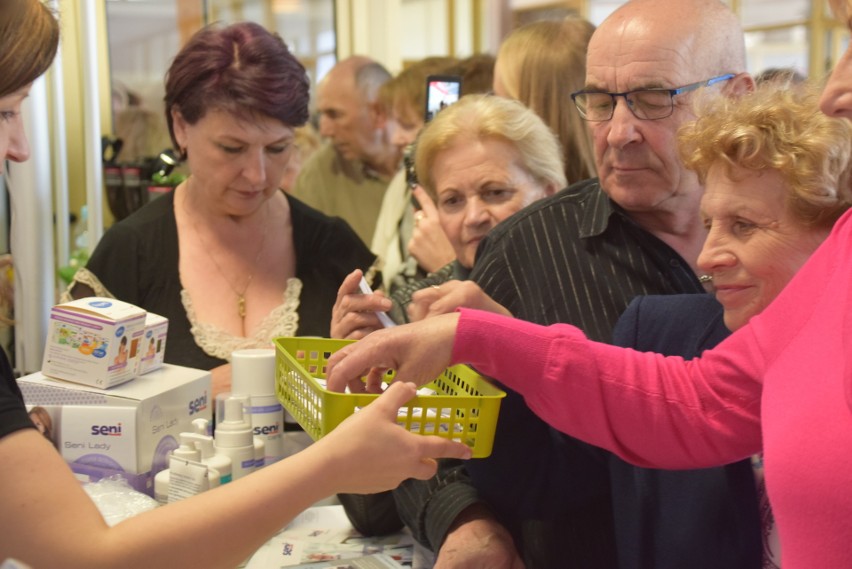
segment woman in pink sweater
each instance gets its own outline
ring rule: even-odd
[[[358,376],[373,363],[372,378],[383,368],[396,368],[400,379],[428,381],[450,363],[465,362],[524,395],[530,408],[553,426],[580,439],[608,449],[639,466],[678,469],[722,465],[764,451],[767,488],[779,528],[785,569],[808,567],[844,567],[852,565],[852,457],[852,369],[847,369],[847,355],[852,352],[852,216],[849,212],[840,219],[831,235],[776,300],[763,312],[713,350],[690,362],[589,342],[579,329],[566,325],[541,326],[485,312],[466,310],[371,335],[355,350],[336,356],[330,382]]]
[[[637,465],[670,468],[704,467],[732,462],[764,450],[767,488],[780,531],[785,569],[852,566],[852,454],[852,361],[846,364],[852,351],[852,214],[847,213],[837,221],[830,236],[772,303],[717,348],[690,362],[589,342],[579,329],[565,325],[543,327],[491,314],[465,310],[376,335],[334,358],[329,382],[339,387],[372,365],[367,388],[383,368],[396,368],[401,379],[428,380],[450,362],[466,362],[523,394],[533,410],[559,430],[613,451]],[[822,95],[821,108],[829,116],[852,117],[852,51],[846,53]],[[850,180],[846,177],[839,188],[848,202]],[[845,4],[836,3],[835,12],[847,22]]]

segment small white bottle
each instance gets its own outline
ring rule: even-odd
[[[232,393],[237,394],[245,394],[250,396],[251,405],[249,409],[254,436],[262,440],[266,451],[258,467],[271,464],[284,457],[284,412],[283,407],[277,397],[275,387],[275,349],[241,349],[231,353],[232,377]]]
[[[191,422],[194,432],[201,435],[206,436],[212,437],[212,429],[210,423],[210,421],[204,418],[197,418]]]
[[[204,438],[205,443],[199,444],[200,439],[196,439],[196,445],[201,452],[202,457],[202,461],[219,470],[221,475],[221,484],[232,481],[232,469],[231,460],[228,456],[215,453],[215,443],[212,434],[211,422],[204,418],[193,419],[192,423],[195,434]],[[220,411],[224,414],[224,406]]]
[[[182,433],[179,435],[180,443],[178,448],[171,452],[170,462],[172,457],[197,462],[201,462],[201,452],[195,445],[192,438],[196,436],[194,433]],[[154,494],[155,500],[161,504],[165,504],[169,502],[170,479],[170,469],[164,469],[155,475],[154,486]],[[208,477],[209,489],[220,485],[221,475],[216,469],[208,469]]]
[[[224,402],[224,408],[214,432],[214,444],[217,454],[225,455],[231,459],[232,479],[236,480],[254,471],[256,466],[255,447],[251,424],[244,417],[244,401],[249,398],[242,396],[231,395]]]
[[[220,484],[226,484],[232,480],[232,470],[231,459],[226,455],[220,454],[216,454],[213,437],[195,433],[186,433],[186,439],[192,441],[200,453],[201,462],[218,471],[220,476]]]

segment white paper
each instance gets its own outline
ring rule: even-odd
[[[376,311],[375,313],[382,325],[386,328],[394,327],[397,324],[384,312]],[[359,285],[360,290],[362,294],[373,294],[373,290],[372,290],[364,277],[362,275]]]
[[[392,569],[407,568],[424,569],[432,565],[423,565],[423,555],[415,552],[415,542],[407,531],[381,537],[367,538],[360,535],[351,525],[340,505],[310,508],[295,518],[293,522],[272,538],[253,555],[246,565],[246,569],[287,569],[312,568]]]

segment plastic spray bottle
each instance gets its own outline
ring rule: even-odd
[[[217,422],[214,434],[214,446],[217,454],[225,455],[231,459],[232,473],[232,479],[236,480],[254,471],[256,467],[255,446],[251,424],[244,418],[244,402],[247,397],[230,395],[224,401],[221,412],[216,415],[222,418]]]
[[[185,433],[180,436],[186,435],[186,440],[193,442],[200,453],[201,462],[216,470],[220,476],[219,484],[224,484],[232,481],[232,466],[230,457],[223,454],[217,454],[215,450],[213,437],[208,436],[196,433]]]
[[[221,475],[216,469],[207,467],[201,463],[201,451],[196,447],[192,438],[196,436],[195,433],[181,433],[179,436],[180,442],[180,446],[172,452],[170,459],[170,468],[162,470],[155,476],[154,485],[154,497],[159,503],[164,504],[169,503],[169,498],[171,486],[171,472],[173,463],[171,459],[175,459],[194,462],[205,468],[206,472],[207,482],[206,487],[198,487],[199,491],[205,489],[212,488],[220,485]]]
[[[232,393],[237,394],[246,394],[250,396],[250,409],[253,434],[263,441],[265,449],[264,464],[269,465],[284,457],[284,410],[276,395],[275,384],[275,349],[242,349],[231,353],[232,375]]]
[[[232,470],[231,459],[226,455],[216,453],[215,446],[215,442],[212,433],[212,424],[208,419],[202,418],[198,418],[191,422],[194,433],[205,439],[202,444],[199,439],[195,439],[197,448],[201,451],[202,461],[219,470],[221,475],[221,484],[232,481]]]

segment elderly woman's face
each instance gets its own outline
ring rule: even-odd
[[[511,143],[498,139],[471,140],[465,137],[438,154],[432,167],[433,176],[437,197],[436,204],[441,224],[455,251],[458,260],[464,267],[473,267],[477,246],[484,236],[497,224],[522,208],[552,192],[553,188],[543,187],[522,166],[519,154]]]
[[[760,173],[737,168],[732,179],[723,167],[715,166],[710,169],[701,206],[701,215],[709,232],[698,262],[699,267],[708,274],[712,275],[717,299],[724,306],[724,321],[729,330],[736,330],[746,324],[750,318],[759,313],[774,299],[827,236],[830,230],[807,227],[795,217],[787,204],[788,188],[780,173],[771,170]]]
[[[820,109],[829,116],[852,118],[852,43],[836,63],[829,79],[824,89],[820,102]],[[852,29],[852,0],[830,0],[833,12],[838,19],[844,22]]]
[[[253,212],[277,191],[292,153],[294,137],[294,130],[273,118],[259,117],[250,121],[243,120],[228,112],[220,110],[211,110],[201,119],[192,125],[186,123],[177,112],[174,116],[174,128],[177,141],[187,152],[193,186],[204,192],[217,208],[230,215],[245,215]]]

